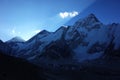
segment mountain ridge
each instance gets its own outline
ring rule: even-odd
[[[26,41],[21,38],[22,37],[15,36],[17,37],[14,37],[11,39],[5,42],[24,42]]]
[[[100,58],[104,56],[105,55],[109,55],[108,50],[112,51],[115,49],[117,50],[116,54],[119,55],[120,41],[119,43],[120,37],[119,33],[120,27],[120,25],[115,23],[113,24],[105,25],[98,20],[94,14],[89,14],[88,16],[82,19],[80,19],[73,24],[73,26],[68,26],[66,27],[62,26],[57,30],[54,32],[49,32],[45,30],[37,34],[29,40],[23,43],[15,43],[15,45],[11,45],[11,46],[13,50],[13,56],[21,57],[30,61],[36,61],[40,62],[41,61],[46,60],[47,63],[44,64],[49,64],[49,57],[51,59],[54,57],[59,57],[62,64],[64,60],[64,59],[68,59],[72,54],[71,60],[68,61],[72,61],[82,62],[88,60],[92,60]],[[53,59],[52,61],[53,63],[60,60]],[[65,58],[63,54],[67,54],[68,56],[66,57]],[[113,47],[112,50],[110,50],[110,48],[108,47]],[[110,54],[115,54],[113,53],[112,53]],[[65,50],[66,48],[66,52]],[[70,49],[70,53],[69,51]],[[16,54],[17,53],[19,54]]]

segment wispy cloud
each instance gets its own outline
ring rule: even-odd
[[[14,36],[18,36],[22,33],[15,28],[17,27],[14,27],[10,32],[11,35]]]
[[[59,15],[60,17],[64,19],[64,18],[73,17],[77,16],[79,13],[76,11],[72,11],[74,12],[60,12]]]
[[[17,34],[16,29],[16,27],[13,27],[10,33],[13,37],[14,36]]]
[[[35,30],[34,33],[38,33],[42,30]]]
[[[15,29],[13,27],[12,32],[12,34],[15,34]]]

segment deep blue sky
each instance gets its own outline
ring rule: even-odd
[[[110,23],[114,22],[119,23],[120,21],[120,0],[100,0],[98,1],[89,7],[84,11],[84,15],[86,13],[94,13],[102,22],[107,24]]]
[[[26,40],[33,36],[34,35],[39,31],[45,29],[49,31],[54,31],[62,25],[64,24],[73,18],[74,18],[75,14],[77,15],[79,12],[79,16],[75,19],[84,17],[91,13],[94,13],[102,22],[108,24],[106,23],[119,22],[120,20],[120,9],[119,11],[120,5],[120,0],[0,0],[0,40],[1,38],[4,42],[5,41],[15,36],[19,36]],[[63,15],[65,16],[60,16],[60,13],[61,13],[61,15],[65,14]]]

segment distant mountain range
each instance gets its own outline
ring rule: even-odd
[[[4,42],[0,40],[0,52],[2,52],[2,54],[0,54],[0,80],[22,80],[26,79],[33,80],[89,80],[120,80],[120,24],[118,23],[114,23],[106,25],[100,22],[96,17],[94,14],[89,14],[88,16],[75,22],[72,26],[62,26],[54,32],[49,32],[45,30],[42,31],[37,34],[27,41],[25,41],[22,39],[18,37],[12,38],[11,40]]]
[[[54,63],[61,64],[77,62],[82,62],[96,59],[110,57],[120,57],[120,24],[118,23],[114,23],[106,25],[100,22],[96,17],[94,14],[89,14],[88,16],[75,22],[72,26],[62,26],[57,30],[54,32],[49,32],[45,30],[42,31],[37,34],[27,41],[25,41],[18,37],[12,39],[6,42],[4,42],[0,41],[0,51],[7,53],[10,55],[17,57],[23,58],[29,61],[36,63],[43,63],[47,64]]]

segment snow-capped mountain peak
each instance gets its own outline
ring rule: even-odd
[[[94,21],[95,22],[99,22],[98,18],[92,13],[90,14],[86,17],[86,19],[90,19]]]
[[[99,21],[95,15],[91,13],[92,14],[90,14],[86,17],[82,19],[80,19],[74,23],[76,24],[72,25],[76,28],[81,27],[83,27],[89,31],[93,29],[97,29],[101,27],[103,24]]]
[[[16,36],[16,37],[13,38],[7,41],[6,42],[6,43],[15,42],[24,42],[26,41],[21,38]]]
[[[92,14],[90,14],[86,17],[82,19],[79,19],[78,22],[87,23],[85,24],[90,24],[98,22],[100,22],[95,15],[91,13]]]
[[[43,30],[38,33],[39,34],[46,34],[50,33],[50,32],[46,30]]]

